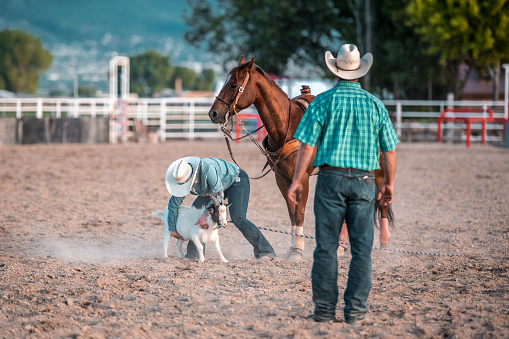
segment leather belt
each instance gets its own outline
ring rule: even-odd
[[[337,169],[342,170],[359,171],[365,171],[369,172],[374,173],[374,171],[363,170],[354,168],[350,168],[334,167],[327,164],[325,164],[319,167],[322,169]]]

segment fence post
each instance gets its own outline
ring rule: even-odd
[[[396,130],[398,138],[401,138],[402,120],[402,106],[401,102],[398,102],[396,106]]]
[[[74,110],[73,117],[78,118],[80,115],[79,108],[80,106],[79,99],[75,99],[73,100],[74,102]]]
[[[471,145],[471,120],[469,119],[467,119],[467,138],[466,145],[468,149]]]
[[[437,135],[437,141],[441,143],[442,141],[442,132],[443,134],[442,127],[442,122],[441,118],[438,118],[437,121],[438,128]]]
[[[147,125],[148,125],[149,120],[148,115],[148,102],[146,99],[143,101],[142,110],[143,117],[142,119],[144,124]]]
[[[487,133],[487,121],[486,119],[482,121],[482,144],[485,145],[486,145]]]
[[[61,118],[61,100],[57,100],[56,105],[56,118]]]
[[[449,142],[454,142],[454,122],[446,122],[444,126],[445,129],[447,127],[446,137]],[[447,108],[451,109],[451,111],[454,107],[454,93],[448,93],[447,96]]]
[[[23,115],[22,112],[21,104],[21,100],[19,99],[17,100],[16,101],[16,117],[17,119],[21,119]]]
[[[505,119],[504,126],[504,143],[505,147],[509,147],[509,64],[503,64],[502,66],[505,70],[505,81],[504,102],[504,116],[506,120]]]
[[[117,144],[118,138],[117,132],[118,132],[117,112],[116,111],[116,100],[113,96],[110,100],[110,117],[109,121],[110,131],[109,135],[111,144]]]
[[[160,103],[160,128],[159,126],[160,140],[161,142],[165,142],[166,140],[166,112],[165,114],[166,106],[166,100],[162,99]]]
[[[190,101],[189,104],[189,140],[194,140],[194,136],[195,120],[195,105],[194,101]]]
[[[37,119],[41,119],[43,118],[42,103],[42,99],[38,98],[40,99],[37,99],[37,108],[36,115]]]

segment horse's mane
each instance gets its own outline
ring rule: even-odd
[[[254,68],[257,72],[261,74],[273,89],[277,90],[282,95],[286,97],[289,97],[274,80],[259,66],[255,64],[254,63]],[[240,69],[240,65],[230,70],[229,74],[236,74],[237,70]]]
[[[264,77],[271,87],[277,90],[283,95],[287,97],[289,97],[287,95],[281,88],[262,68],[255,64],[254,67],[254,69]]]

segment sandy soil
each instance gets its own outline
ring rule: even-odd
[[[394,249],[464,255],[459,257],[408,254],[374,250],[373,286],[369,301],[371,323],[366,325],[347,325],[342,318],[342,299],[338,302],[337,322],[318,323],[306,318],[313,310],[310,276],[314,240],[306,240],[305,261],[288,263],[285,257],[291,236],[263,231],[278,253],[278,260],[258,262],[253,258],[252,249],[233,225],[220,231],[221,245],[228,264],[220,262],[216,253],[210,249],[204,263],[179,259],[172,240],[167,260],[162,258],[163,223],[150,212],[165,209],[169,196],[164,183],[165,170],[173,160],[186,155],[230,158],[222,139],[192,142],[174,141],[161,145],[35,145],[0,146],[0,338],[7,338],[170,338],[174,337],[205,338],[255,338],[367,337],[372,338],[414,337],[425,338],[509,337],[508,257],[509,223],[509,149],[476,145],[467,150],[464,145],[404,144],[399,146],[395,209],[397,226],[392,232],[390,247]],[[271,175],[253,182],[248,217],[259,226],[290,230],[284,202]],[[264,163],[263,157],[252,143],[234,145],[235,160],[252,176],[258,175]],[[350,256],[349,252],[338,260],[340,296],[344,291]],[[313,189],[306,217],[305,234],[314,236]]]

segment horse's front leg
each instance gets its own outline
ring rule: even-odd
[[[287,260],[298,261],[303,258],[304,242],[303,233],[303,225],[307,200],[309,192],[309,176],[305,175],[302,181],[304,190],[303,191],[301,202],[296,207],[288,198],[288,190],[291,185],[291,181],[283,177],[276,175],[276,181],[279,188],[286,201],[288,211],[291,222],[291,246],[288,251],[289,256]]]

